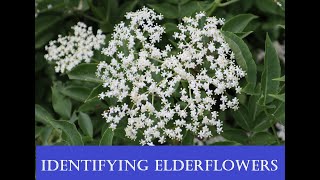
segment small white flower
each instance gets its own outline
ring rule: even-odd
[[[140,132],[142,137],[139,141],[141,145],[153,145],[153,142],[165,143],[169,139],[182,141],[185,130],[190,131],[200,138],[205,139],[213,136],[209,126],[216,126],[216,131],[219,135],[223,130],[223,122],[217,119],[219,111],[214,111],[214,106],[220,107],[222,111],[230,108],[236,110],[239,104],[238,98],[234,97],[229,98],[225,92],[230,89],[234,89],[236,93],[240,93],[239,81],[246,73],[236,64],[233,54],[218,28],[223,24],[225,20],[206,16],[204,12],[197,13],[195,17],[184,17],[178,26],[179,32],[175,32],[173,36],[177,41],[178,47],[174,49],[169,45],[165,45],[163,49],[159,48],[157,43],[161,41],[165,29],[156,22],[162,19],[162,15],[158,15],[152,10],[145,7],[135,12],[129,12],[125,16],[129,22],[122,22],[115,26],[112,38],[102,52],[111,59],[111,63],[101,62],[98,66],[96,75],[104,81],[105,92],[100,94],[98,98],[117,98],[119,109],[111,107],[102,114],[108,123],[114,126],[127,117],[128,121],[125,130],[127,138],[135,140]],[[127,101],[131,101],[131,105],[124,104]],[[209,68],[203,64],[210,64]],[[205,43],[203,39],[209,39]],[[200,25],[200,18],[203,24]],[[183,102],[185,105],[179,104]]]
[[[47,54],[43,57],[47,60],[55,63],[55,71],[58,73],[64,73],[67,71],[69,71],[79,64],[83,62],[87,63],[91,62],[91,59],[93,55],[94,50],[99,50],[104,43],[105,35],[103,35],[101,30],[97,30],[97,35],[94,35],[92,31],[92,27],[87,27],[83,22],[79,22],[74,26],[72,28],[74,31],[73,35],[63,37],[59,35],[57,40],[50,41],[48,45],[44,47],[47,52]]]

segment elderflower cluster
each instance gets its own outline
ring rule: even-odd
[[[202,138],[211,137],[214,129],[219,135],[223,130],[223,124],[219,117],[219,110],[233,109],[238,110],[239,99],[232,97],[225,92],[230,90],[240,94],[239,80],[246,74],[235,62],[233,53],[224,39],[219,29],[225,20],[212,17],[206,17],[204,13],[198,13],[194,18],[186,17],[182,19],[182,23],[178,25],[179,32],[174,33],[174,37],[177,41],[177,47],[174,51],[171,45],[167,45],[161,50],[157,45],[166,29],[156,23],[162,19],[162,15],[158,15],[152,10],[145,7],[140,10],[126,14],[127,23],[122,22],[115,26],[112,38],[108,45],[102,52],[110,58],[110,62],[102,62],[98,65],[97,74],[104,82],[105,91],[99,95],[99,99],[117,98],[117,104],[104,111],[102,115],[113,130],[117,128],[120,121],[126,121],[127,125],[125,129],[126,137],[134,140],[138,138],[138,134],[143,135],[139,141],[141,145],[153,145],[156,139],[161,145],[169,139],[181,141],[188,130]]]
[[[70,70],[82,62],[89,63],[94,54],[94,50],[99,50],[104,43],[105,37],[100,29],[97,31],[97,35],[93,35],[92,27],[87,27],[83,22],[79,22],[74,26],[72,28],[74,31],[73,35],[66,36],[62,37],[63,36],[59,35],[57,40],[50,41],[49,44],[44,49],[48,52],[45,56],[45,60],[51,61],[55,63],[55,71],[63,73]]]

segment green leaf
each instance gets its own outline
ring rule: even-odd
[[[178,28],[176,24],[172,23],[166,23],[164,24],[165,30],[165,32],[168,34],[173,34],[173,33],[178,31]]]
[[[266,37],[265,48],[265,49],[264,70],[261,77],[261,84],[262,92],[264,97],[263,102],[263,104],[266,104],[272,101],[274,99],[271,97],[267,95],[269,94],[276,94],[278,91],[279,85],[279,81],[275,81],[271,80],[280,77],[281,70],[280,63],[277,53],[268,35],[268,33]]]
[[[254,92],[254,91],[256,84],[256,79],[257,74],[256,65],[252,57],[252,55],[248,47],[243,40],[231,32],[228,32],[224,31],[222,32],[225,38],[225,40],[229,45],[233,52],[234,52],[236,60],[239,66],[247,73],[246,77],[247,85],[242,89],[246,92]]]
[[[251,21],[254,19],[258,18],[258,17],[252,14],[240,14],[236,16],[235,16],[230,19],[223,25],[222,29],[223,31],[227,31],[235,33],[239,33],[242,32],[249,23]]]
[[[195,14],[197,12],[202,11],[206,11],[210,9],[212,5],[212,3],[207,1],[191,1],[187,3],[182,5],[180,8],[179,12],[177,11],[179,13],[179,17],[181,18],[191,16]]]
[[[237,111],[233,111],[232,114],[235,120],[240,127],[248,131],[252,130],[251,129],[252,124],[251,120],[248,116],[248,112],[245,106],[244,106],[240,104],[240,106],[238,110]]]
[[[107,128],[104,132],[101,139],[99,144],[100,146],[103,145],[112,145],[112,141],[113,139],[114,133],[111,128]]]
[[[80,112],[79,111],[78,122],[78,123],[81,129],[84,133],[86,135],[87,135],[92,138],[93,136],[93,127],[92,122],[90,118],[86,113]]]
[[[70,99],[69,99],[63,95],[59,92],[56,86],[54,86],[50,89],[52,89],[52,105],[55,112],[59,114],[62,118],[69,119],[71,116],[72,103],[71,103]]]
[[[42,142],[42,145],[49,145],[49,142],[48,141],[53,129],[52,127],[43,127],[43,129],[40,134],[40,138]]]
[[[220,145],[224,146],[229,145],[241,145],[241,144],[236,142],[230,141],[225,141],[221,142],[216,142],[212,144],[209,145]]]
[[[130,0],[132,1],[127,1],[122,4],[119,9],[120,10],[120,14],[119,17],[123,17],[126,13],[132,11],[138,3],[140,1],[136,0]]]
[[[173,4],[180,4],[181,5],[186,3],[190,1],[191,0],[164,0],[167,2]]]
[[[269,13],[277,15],[285,16],[284,12],[281,7],[278,6],[274,0],[255,0],[257,8],[261,10],[263,12]]]
[[[282,28],[285,29],[285,25],[277,25],[277,26]]]
[[[61,92],[62,94],[71,98],[78,101],[84,102],[87,98],[89,95],[91,91],[90,88],[83,86],[78,86],[70,85],[72,86],[68,86],[62,89]]]
[[[67,73],[70,79],[74,79],[79,80],[93,82],[99,83],[103,83],[103,82],[100,78],[96,77],[97,64],[93,63],[84,63],[86,64],[81,64],[77,66],[69,72]]]
[[[60,120],[58,121],[53,119],[51,115],[43,108],[39,105],[35,105],[35,115],[36,119],[41,119],[47,124],[53,127],[53,128],[62,130],[66,135],[67,139],[66,140],[72,145],[83,145],[82,139],[80,134],[77,130],[76,126],[73,124],[69,122],[64,120]]]
[[[98,95],[106,89],[101,85],[103,84],[100,84],[94,88],[93,89],[90,93],[86,100],[84,101],[86,102],[95,98],[98,98]]]
[[[102,102],[102,101],[97,98],[93,98],[87,101],[82,105],[80,106],[78,110],[84,112],[97,112],[102,111],[108,108],[108,106]]]
[[[285,75],[279,78],[275,78],[271,80],[278,81],[285,82]]]
[[[275,143],[276,141],[275,137],[271,134],[267,132],[260,132],[258,133],[257,133],[253,136],[252,136],[250,140],[251,144],[256,145],[270,145]]]
[[[38,49],[42,48],[45,45],[51,40],[54,38],[55,34],[56,33],[50,32],[45,32],[47,33],[42,33],[36,37],[35,38],[35,48]]]
[[[35,104],[35,120],[43,123],[46,123],[45,119],[54,119],[52,115],[45,109],[39,105],[37,104]]]
[[[78,117],[76,112],[75,110],[72,114],[71,119],[70,117],[70,122],[73,123],[78,120]]]
[[[253,120],[251,121],[255,121],[256,117],[261,111],[260,105],[259,107],[257,104],[257,102],[259,98],[258,96],[250,96],[249,99],[248,104],[248,108],[249,118]]]
[[[159,4],[149,4],[148,6],[152,8],[158,13],[162,14],[165,18],[174,19],[179,18],[179,15],[177,6],[171,5],[173,4],[166,3],[163,3]]]
[[[248,137],[245,131],[238,129],[226,129],[228,130],[224,130],[221,134],[224,138],[228,140],[237,142],[243,144],[247,144],[248,138]]]
[[[194,134],[192,132],[188,131],[186,131],[186,133],[182,140],[181,144],[184,145],[193,145],[194,143]]]
[[[62,16],[51,15],[48,15],[44,16],[40,16],[35,19],[35,34],[36,40],[39,35],[40,34],[45,31],[51,28],[57,23],[62,20],[63,20]]]
[[[241,32],[235,33],[237,36],[243,39],[244,38],[251,34],[253,31],[250,31],[246,32]]]
[[[267,95],[273,98],[277,99],[283,102],[285,102],[285,93],[281,94],[269,94]]]

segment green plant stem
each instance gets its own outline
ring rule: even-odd
[[[219,5],[220,5],[221,1],[222,0],[215,0],[212,4],[211,8],[208,12],[208,16],[211,16],[212,14]]]
[[[223,3],[219,4],[219,7],[222,7],[227,6],[240,0],[230,0],[230,1]]]
[[[273,123],[277,122],[276,121],[276,120],[273,115],[270,115],[266,110],[265,108],[264,111],[268,117],[273,121],[271,122],[270,120],[269,122],[271,126],[272,130],[277,141],[278,145],[280,145],[280,142],[275,129]]]

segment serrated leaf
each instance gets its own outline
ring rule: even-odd
[[[271,80],[280,77],[281,70],[280,63],[277,53],[267,33],[265,44],[265,53],[264,66],[264,70],[261,77],[261,84],[262,92],[264,97],[263,102],[263,104],[266,104],[272,101],[274,99],[271,97],[267,95],[269,94],[276,94],[278,91],[279,85],[279,81],[277,81]]]
[[[237,36],[231,32],[228,32],[224,31],[222,32],[225,38],[225,40],[229,45],[235,55],[236,61],[241,68],[247,73],[246,78],[247,84],[246,86],[243,90],[246,92],[254,92],[254,91],[256,84],[256,78],[257,74],[256,65],[252,57],[252,55],[249,49],[242,39]]]
[[[104,132],[101,139],[99,143],[100,147],[102,145],[112,145],[112,141],[113,139],[114,133],[111,128],[107,128]]]
[[[252,14],[240,14],[233,17],[226,22],[225,23],[222,28],[223,31],[226,31],[235,33],[239,33],[243,31],[248,24],[254,19],[258,18],[258,17]]]
[[[103,81],[99,78],[96,76],[97,64],[93,63],[83,63],[85,64],[81,64],[72,69],[71,71],[67,73],[69,78],[72,79],[80,80],[84,81],[100,83],[103,83]]]
[[[54,86],[50,89],[52,89],[52,105],[55,112],[59,114],[62,118],[67,119],[69,119],[71,116],[72,103],[71,103],[70,99],[69,99],[60,93],[56,86]]]
[[[79,111],[78,119],[78,123],[81,129],[85,135],[87,135],[92,138],[93,136],[93,127],[92,122],[90,118],[86,113],[80,112]]]
[[[68,86],[62,89],[61,92],[62,94],[71,98],[78,101],[84,102],[87,98],[89,95],[91,91],[90,88],[83,86],[76,86],[70,85],[72,86]]]

